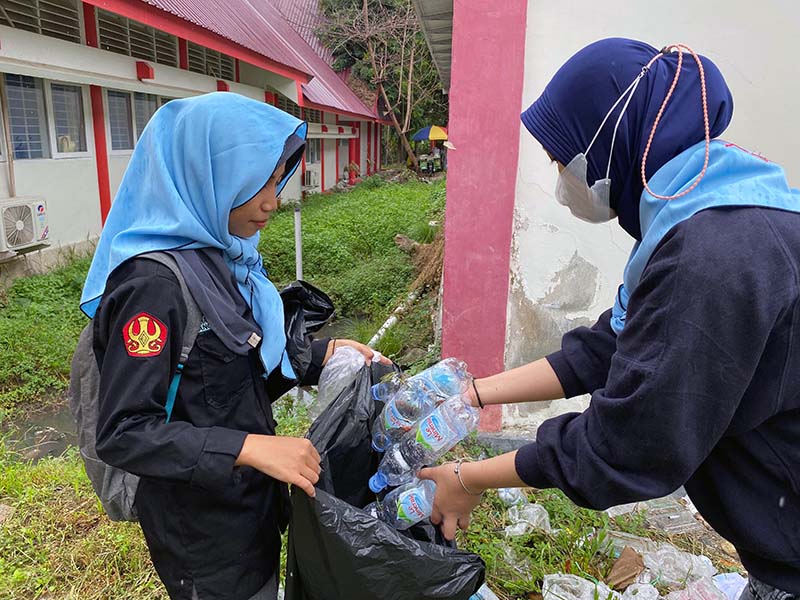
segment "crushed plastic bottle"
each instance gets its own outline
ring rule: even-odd
[[[611,590],[608,586],[601,582],[595,583],[571,574],[554,574],[545,575],[542,590],[542,600],[620,600],[620,594]]]
[[[397,486],[409,482],[423,466],[432,464],[471,432],[477,428],[479,416],[478,410],[468,405],[459,397],[453,397],[443,403],[403,436],[400,440],[386,451],[376,473],[370,478],[369,487],[375,494],[381,491],[387,486]]]
[[[500,488],[497,492],[501,501],[508,506],[513,506],[519,504],[528,504],[529,501],[524,491],[520,488]]]
[[[408,379],[406,385],[415,384],[431,395],[439,398],[440,403],[452,396],[463,394],[467,390],[471,378],[467,370],[466,364],[454,358],[447,358]],[[386,402],[405,385],[401,377],[396,376],[387,381],[376,384],[372,388],[372,395],[375,400]]]
[[[546,533],[551,533],[551,526],[547,510],[542,505],[526,503],[512,506],[508,511],[508,517],[511,522],[505,529],[505,534],[510,537],[515,537],[523,535],[532,531],[542,531]]]
[[[738,573],[723,573],[713,577],[714,584],[724,593],[728,600],[737,600],[742,593],[748,582],[747,579]]]
[[[499,600],[495,593],[484,583],[478,591],[469,598],[469,600]]]
[[[645,567],[658,582],[671,587],[682,586],[687,583],[702,579],[710,579],[718,572],[708,557],[704,556],[693,555],[679,550],[670,544],[664,543],[659,546],[657,551],[644,553],[643,558]]]
[[[661,597],[657,588],[650,584],[634,583],[627,588],[622,595],[622,600],[659,600]]]
[[[312,418],[318,416],[332,401],[336,399],[343,390],[352,383],[359,372],[364,366],[364,357],[357,349],[347,346],[340,346],[333,354],[321,372],[318,384],[318,394],[309,411]]]
[[[727,600],[727,596],[717,587],[711,579],[707,578],[703,578],[698,580],[690,582],[685,589],[671,592],[666,596],[666,600]]]
[[[372,503],[363,509],[398,530],[404,530],[421,521],[430,517],[437,484],[431,480],[415,480],[392,491],[380,502]]]
[[[390,445],[398,440],[421,419],[435,408],[437,399],[411,381],[411,385],[404,386],[387,400],[382,412],[376,422],[376,427],[373,433],[372,446],[376,451],[382,452]]]

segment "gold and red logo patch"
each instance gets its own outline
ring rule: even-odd
[[[133,357],[150,357],[159,355],[165,346],[168,330],[164,324],[150,314],[142,312],[130,319],[123,328],[123,337],[127,353]]]

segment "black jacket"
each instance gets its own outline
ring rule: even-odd
[[[177,279],[167,267],[146,259],[132,259],[113,271],[94,319],[95,352],[100,370],[100,413],[97,432],[97,454],[102,460],[141,477],[135,503],[155,568],[172,598],[190,599],[193,585],[202,599],[248,599],[273,575],[279,560],[281,527],[285,524],[285,485],[249,467],[233,467],[247,433],[274,435],[276,429],[270,403],[294,386],[276,371],[265,381],[257,349],[244,356],[231,353],[204,321],[185,366],[170,423],[166,423],[164,406],[169,384],[178,362],[187,312]],[[135,336],[144,324],[152,334],[165,329],[148,357],[129,353],[131,335]],[[312,364],[302,384],[316,384],[327,341],[314,342]]]
[[[548,357],[568,397],[592,392],[591,406],[582,414],[566,414],[545,422],[539,429],[536,442],[519,450],[516,465],[521,478],[534,487],[560,487],[578,504],[596,508],[663,496],[684,485],[695,505],[712,526],[735,545],[747,570],[760,580],[787,591],[800,594],[800,214],[762,208],[708,209],[675,226],[660,242],[631,297],[624,330],[617,338],[609,326],[609,310],[593,328],[581,328],[564,336],[562,350]]]

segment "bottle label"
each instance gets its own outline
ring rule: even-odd
[[[436,411],[420,422],[417,431],[416,440],[419,444],[432,451],[437,451],[442,449],[452,440],[456,438],[454,433],[442,418],[440,413]]]
[[[419,489],[411,489],[399,495],[397,499],[397,519],[410,524],[414,524],[429,516],[431,510],[424,496],[421,494]]]
[[[406,431],[410,429],[413,424],[402,416],[393,402],[387,404],[384,411],[384,424],[387,431],[395,429],[399,429]]]

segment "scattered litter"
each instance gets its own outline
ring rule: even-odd
[[[502,501],[508,506],[512,506],[518,504],[529,504],[529,501],[524,491],[520,488],[500,488],[498,491],[498,495],[501,501]]]
[[[635,511],[639,511],[643,508],[638,501],[633,503],[625,504],[617,506],[610,507],[604,511],[610,518],[616,518],[630,513]]]
[[[512,548],[508,546],[504,546],[503,551],[505,564],[524,577],[528,577],[530,573],[531,567],[527,557],[521,556]]]
[[[645,502],[647,514],[645,519],[651,528],[663,531],[669,534],[683,534],[706,531],[705,527],[695,518],[695,513],[684,503],[673,497],[668,497]]]
[[[615,590],[624,590],[636,582],[637,578],[645,569],[642,556],[630,547],[625,547],[620,556],[614,564],[608,577],[608,585]]]
[[[478,591],[469,598],[469,600],[499,600],[495,593],[484,583]]]
[[[725,573],[714,576],[713,579],[714,584],[724,593],[728,600],[737,600],[743,591],[747,584],[748,580],[738,573]]]
[[[621,600],[620,594],[611,590],[608,586],[601,582],[595,583],[574,575],[566,574],[545,575],[542,590],[543,600]]]
[[[654,586],[650,584],[634,583],[627,588],[620,598],[623,600],[658,600],[661,598],[659,592]]]
[[[645,552],[643,556],[645,566],[658,582],[671,587],[682,586],[687,583],[705,578],[709,580],[718,572],[707,556],[696,556],[679,550],[670,544],[664,543],[654,552]]]
[[[689,583],[685,589],[678,591],[671,592],[666,596],[666,600],[727,600],[727,596],[718,588],[710,578],[705,578]]]
[[[511,522],[505,529],[506,535],[510,537],[517,537],[536,530],[551,534],[551,529],[549,515],[544,507],[538,504],[517,504],[508,509],[508,517]]]
[[[649,539],[621,532],[609,531],[606,536],[607,545],[605,551],[613,557],[619,557],[626,546],[629,547],[643,556],[649,552],[654,552],[658,550],[658,543]]]

